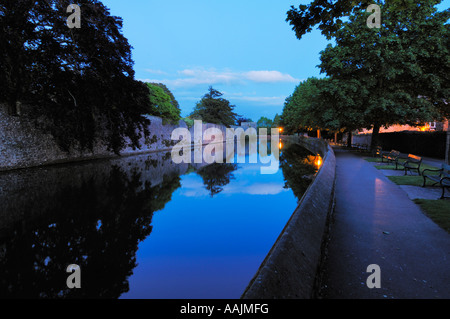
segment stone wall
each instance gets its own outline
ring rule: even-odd
[[[352,144],[370,145],[371,145],[372,134],[359,134],[357,135],[353,135],[352,138]]]
[[[322,167],[300,201],[298,206],[252,280],[243,294],[241,299],[308,299],[316,297],[320,283],[320,268],[325,254],[330,225],[329,220],[334,207],[334,193],[336,160],[332,148],[321,139],[297,137],[291,141],[298,143],[312,152],[320,154],[324,159]]]
[[[53,164],[73,162],[96,159],[117,157],[114,153],[108,151],[106,145],[101,141],[97,141],[94,146],[93,151],[81,151],[73,149],[69,152],[62,151],[50,133],[45,133],[38,129],[24,117],[13,117],[6,114],[5,108],[0,105],[0,171],[4,171],[14,169],[34,167]],[[121,151],[121,155],[134,155],[157,151],[170,150],[174,144],[171,140],[172,131],[177,128],[187,128],[186,123],[181,120],[176,124],[171,124],[163,123],[163,119],[153,116],[148,116],[151,122],[149,127],[150,135],[148,138],[140,138],[141,149],[135,149],[128,147]],[[225,126],[204,123],[202,129],[203,133],[208,128],[215,127],[225,132]],[[193,128],[190,129],[190,130],[193,137]]]

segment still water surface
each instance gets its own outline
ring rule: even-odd
[[[267,254],[294,210],[316,171],[312,154],[297,145],[286,145],[282,151],[279,171],[272,175],[261,175],[260,164],[187,164],[175,165],[170,158],[170,153],[149,154],[124,158],[17,171],[0,174],[0,297],[27,298],[215,298],[239,298]],[[68,264],[78,264],[81,269],[81,289],[71,289],[66,286]]]

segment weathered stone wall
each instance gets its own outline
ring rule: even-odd
[[[315,297],[318,288],[320,276],[320,267],[323,260],[329,229],[329,218],[333,209],[334,201],[335,170],[336,164],[333,150],[321,139],[297,137],[291,140],[298,143],[312,152],[320,154],[324,159],[323,164],[312,183],[301,199],[298,206],[254,277],[243,294],[242,299],[309,299]]]
[[[45,165],[95,159],[117,157],[114,153],[108,151],[106,145],[101,141],[97,141],[94,146],[93,151],[81,151],[73,149],[69,152],[62,151],[50,133],[45,133],[38,129],[24,117],[13,117],[6,114],[5,108],[0,105],[0,171],[4,171],[13,169],[35,167]],[[166,150],[170,150],[174,144],[171,140],[171,135],[174,129],[179,128],[187,128],[186,123],[181,120],[176,124],[165,124],[161,118],[153,116],[148,116],[151,122],[149,127],[150,135],[148,138],[140,138],[141,149],[135,149],[128,147],[121,151],[121,155],[134,155],[151,152]],[[225,133],[225,126],[204,123],[202,129],[203,133],[206,129],[213,127],[218,128]],[[193,127],[190,130],[193,138]]]
[[[367,145],[371,145],[372,134],[361,134],[357,135],[353,135],[352,140],[352,144],[358,144]]]

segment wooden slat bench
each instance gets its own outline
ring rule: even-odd
[[[401,163],[397,163],[402,166],[403,166],[405,171],[405,174],[406,176],[408,171],[412,172],[413,170],[417,170],[418,175],[421,175],[420,168],[420,167],[422,163],[422,158],[418,156],[411,154],[409,154],[405,162]]]
[[[443,199],[445,194],[445,188],[450,188],[450,165],[442,164],[442,168],[440,169],[425,169],[422,173],[422,174],[424,181],[422,187],[426,187],[426,180],[427,178],[435,182],[432,186],[433,186],[439,183],[442,188],[442,194],[441,199]],[[438,174],[428,174],[430,173],[440,173]]]
[[[367,144],[362,144],[356,143],[358,144],[352,144],[352,148],[356,148],[357,150],[361,152],[363,151],[367,151],[369,147]]]
[[[392,163],[396,163],[396,169],[397,167],[397,163],[399,155],[400,157],[400,152],[395,150],[391,150],[388,154],[388,152],[382,152],[382,157],[381,155],[382,161],[383,163],[385,158],[389,164],[391,161]]]

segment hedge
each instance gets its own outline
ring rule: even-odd
[[[443,131],[436,132],[403,132],[383,133],[379,134],[379,145],[385,150],[389,151],[393,149],[400,151],[401,153],[414,154],[416,155],[444,159],[445,157],[447,132]]]

